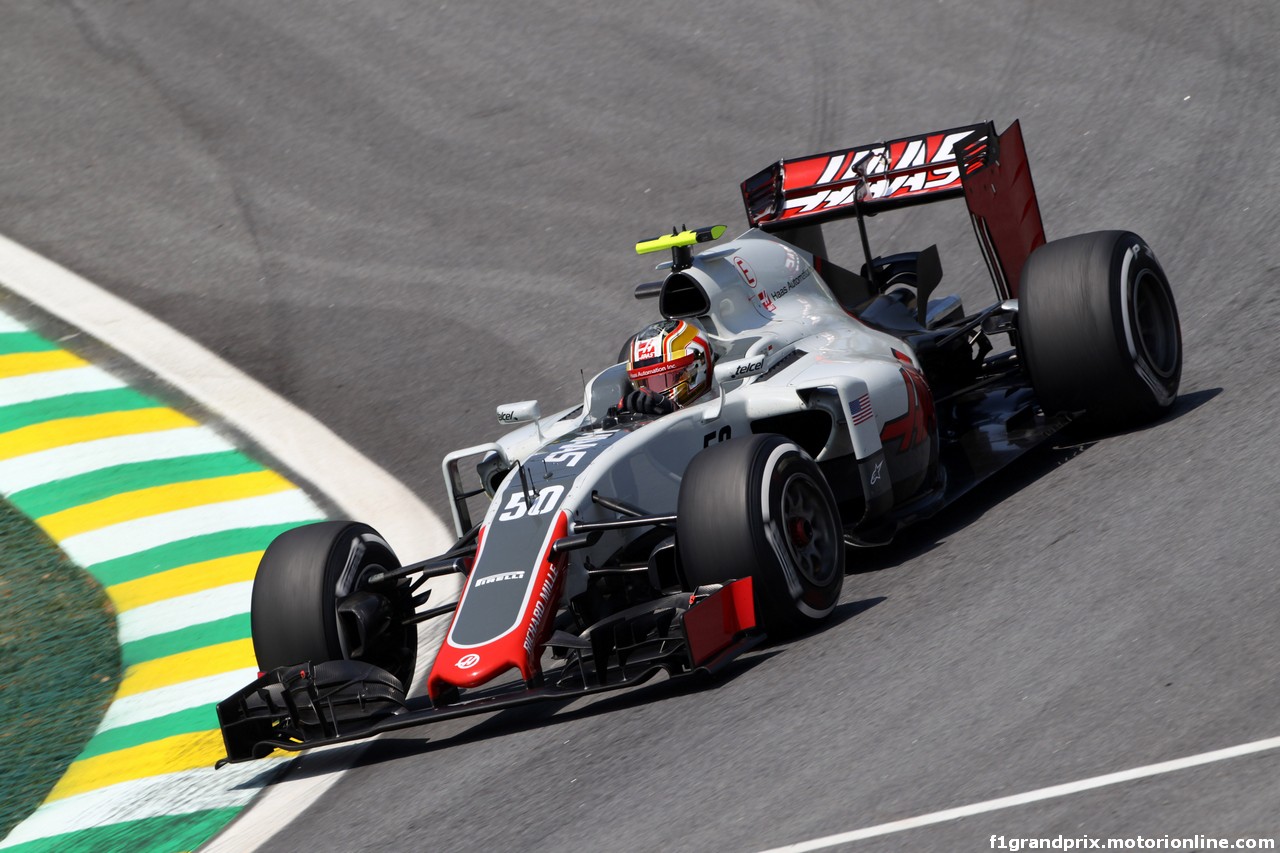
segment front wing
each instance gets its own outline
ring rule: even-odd
[[[277,749],[292,751],[361,739],[388,731],[547,700],[563,700],[636,686],[664,671],[673,677],[716,673],[741,654],[762,643],[765,634],[755,624],[752,579],[744,577],[703,596],[676,593],[604,619],[580,635],[557,631],[546,644],[564,663],[533,683],[517,680],[467,694],[465,698],[434,705],[428,696],[408,698],[394,676],[357,660],[305,663],[269,671],[216,706],[227,755],[217,766],[265,757]]]

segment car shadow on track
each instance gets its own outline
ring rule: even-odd
[[[657,703],[717,687],[742,676],[778,655],[785,653],[793,643],[802,642],[809,636],[834,628],[886,600],[883,595],[838,605],[830,618],[814,631],[788,638],[779,645],[771,644],[741,657],[716,676],[696,676],[673,679],[659,676],[650,681],[604,695],[541,701],[496,712],[486,717],[451,721],[453,726],[464,725],[465,729],[453,732],[447,722],[383,735],[373,740],[351,745],[351,749],[365,750],[356,763],[362,767],[418,757],[438,751],[520,732],[527,732]],[[349,762],[340,751],[349,747],[335,747],[319,753],[310,754],[290,772],[291,779],[319,776],[344,768]],[[440,732],[440,737],[430,737],[431,732]]]
[[[1168,413],[1154,422],[1130,429],[1102,434],[1069,427],[1047,444],[1028,453],[1012,465],[980,484],[958,501],[931,518],[912,525],[888,545],[866,548],[852,548],[848,550],[846,574],[866,574],[897,567],[927,553],[958,531],[975,522],[984,515],[1057,468],[1085,452],[1099,442],[1154,430],[1179,419],[1204,405],[1224,391],[1219,386],[1181,394]]]
[[[720,682],[738,677],[783,651],[768,649],[737,661],[716,679],[693,678],[671,679],[660,678],[621,692],[600,697],[541,701],[529,705],[503,710],[469,723],[464,730],[436,735],[437,728],[411,729],[383,736],[370,743],[367,751],[357,762],[363,767],[421,757],[436,752],[510,735],[518,732],[525,733],[641,706],[651,705],[711,688]]]

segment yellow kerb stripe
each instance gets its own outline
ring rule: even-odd
[[[173,511],[226,501],[258,496],[294,488],[290,482],[273,471],[254,472],[158,486],[124,493],[47,515],[37,520],[49,535],[57,540],[127,521]]]
[[[210,767],[225,754],[221,732],[216,730],[178,735],[74,762],[46,798],[47,802],[141,778]]]
[[[246,638],[181,653],[137,664],[128,668],[116,694],[117,699],[154,689],[232,671],[257,666],[251,639]]]
[[[40,352],[0,355],[0,378],[10,377],[65,369],[83,366],[88,363],[64,350],[53,350]]]
[[[255,551],[184,566],[108,587],[107,591],[117,610],[121,612],[152,603],[228,584],[252,580],[263,552]]]
[[[169,408],[154,408],[60,419],[32,425],[0,434],[0,461],[58,447],[104,438],[172,429],[197,425],[193,420]]]

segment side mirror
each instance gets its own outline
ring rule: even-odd
[[[536,400],[524,401],[499,405],[496,410],[499,423],[506,424],[524,423],[541,419],[540,407]]]
[[[498,422],[505,425],[509,425],[532,422],[541,441],[542,435],[539,420],[541,416],[540,408],[536,399],[499,405],[496,410]]]

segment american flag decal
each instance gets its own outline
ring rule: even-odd
[[[857,425],[865,422],[869,420],[873,417],[873,412],[868,394],[866,393],[849,403],[849,407],[853,425]]]

